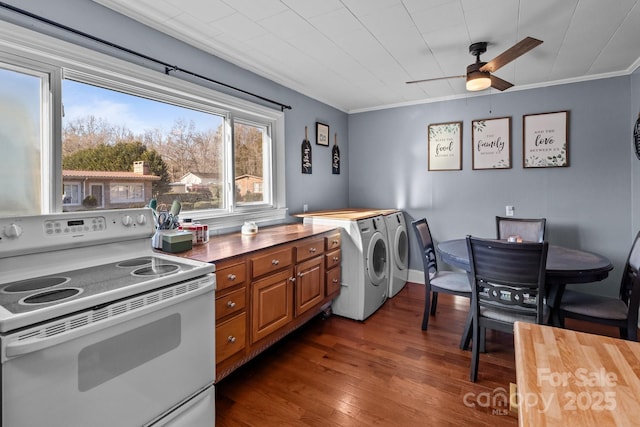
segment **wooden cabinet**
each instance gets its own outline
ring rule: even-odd
[[[252,344],[274,332],[289,323],[293,318],[293,278],[291,269],[284,270],[252,283],[251,314],[252,319],[251,332],[251,342]]]
[[[322,301],[325,295],[324,272],[324,260],[322,255],[304,261],[296,266],[295,289],[295,316],[299,316],[308,310],[311,309]]]
[[[311,226],[300,224],[288,224],[261,229],[257,235],[249,237],[238,234],[210,237],[209,242],[181,255],[197,260],[215,263],[217,285],[215,305],[216,313],[216,382],[220,380],[282,338],[328,308],[340,290],[340,232],[329,226]]]

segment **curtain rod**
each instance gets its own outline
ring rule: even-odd
[[[93,41],[97,42],[155,63],[165,67],[165,74],[169,75],[170,72],[175,71],[181,72],[192,76],[233,90],[259,99],[266,102],[279,106],[282,112],[286,109],[292,109],[291,106],[233,86],[210,78],[199,74],[165,62],[160,60],[108,41],[40,16],[27,11],[2,2],[0,2],[0,6],[4,8],[55,27],[89,39]]]

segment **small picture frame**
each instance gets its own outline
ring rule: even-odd
[[[329,125],[324,124],[319,122],[316,122],[316,144],[319,145],[325,146],[329,146]]]
[[[476,120],[472,120],[472,170],[491,169],[511,169],[511,117],[498,118]]]
[[[462,154],[461,150],[462,132],[462,121],[457,122],[441,123],[428,125],[428,171],[439,171],[462,170]]]
[[[526,115],[523,116],[523,168],[569,167],[568,154],[568,111],[559,111],[557,112],[545,113]]]

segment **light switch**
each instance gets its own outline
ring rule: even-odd
[[[506,216],[510,217],[514,215],[514,206],[507,205],[506,208]]]

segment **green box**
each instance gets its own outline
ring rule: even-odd
[[[177,230],[175,231],[164,232],[162,236],[162,250],[171,253],[175,253],[187,251],[192,249],[193,233],[186,231],[179,231]]]

